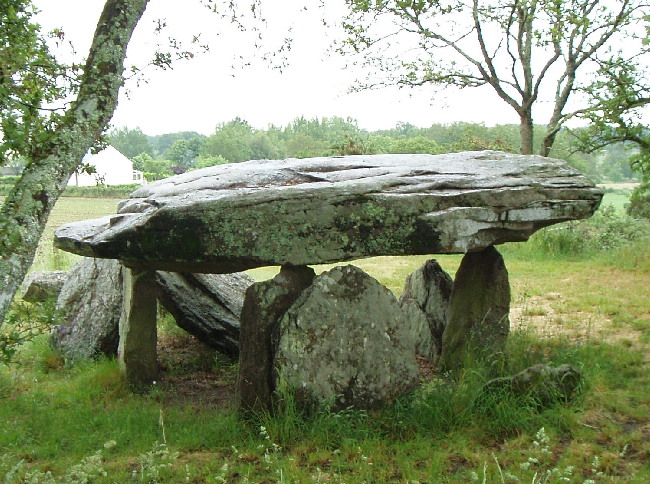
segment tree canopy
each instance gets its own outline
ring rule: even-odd
[[[133,158],[135,168],[144,171],[146,180],[152,181],[172,175],[174,168],[194,169],[250,159],[279,159],[289,157],[305,157],[389,153],[441,153],[474,150],[497,150],[509,152],[519,152],[519,126],[512,124],[489,126],[483,124],[460,122],[449,124],[436,124],[421,128],[407,122],[398,122],[394,128],[372,131],[361,129],[355,120],[341,117],[307,119],[301,116],[285,126],[270,125],[265,129],[257,129],[241,118],[219,124],[212,135],[206,137],[199,135],[184,140],[185,133],[171,133],[147,137],[152,146],[177,138],[169,149],[154,158],[146,153]],[[575,136],[582,135],[579,130],[562,129],[551,152],[552,157],[564,159],[598,182],[623,182],[637,179],[628,162],[630,151],[627,143],[615,143],[593,153],[575,152]],[[194,161],[185,165],[176,155],[185,154]],[[536,136],[541,136],[547,127],[535,125]],[[232,147],[238,147],[238,153],[247,155],[234,158]]]
[[[636,148],[630,159],[632,167],[642,173],[646,179],[650,179],[650,129],[642,120],[643,108],[650,103],[650,84],[647,80],[649,75],[636,65],[617,59],[602,63],[600,71],[600,79],[589,87],[589,94],[593,101],[590,109],[585,110],[582,116],[589,121],[588,128],[574,131],[576,142],[576,149],[586,152],[596,152],[615,143],[625,144]]]
[[[67,69],[56,61],[48,49],[46,41],[33,21],[35,10],[29,0],[0,1],[0,165],[6,164],[13,158],[19,156],[29,157],[41,145],[43,138],[56,121],[51,112],[42,110],[46,105],[64,96],[71,86],[65,81],[74,75],[74,70]],[[50,35],[61,35],[57,31]]]
[[[616,58],[625,66],[632,66],[647,54],[647,47],[638,39],[650,7],[642,0],[568,0],[346,0],[350,12],[343,23],[348,39],[338,48],[342,53],[361,57],[369,72],[368,78],[359,82],[357,89],[368,89],[386,85],[455,87],[462,88],[489,86],[498,97],[518,114],[520,122],[521,152],[528,153],[535,151],[547,157],[559,131],[568,120],[598,109],[597,87],[603,80],[602,66]],[[546,111],[541,123],[547,127],[534,150],[534,114]],[[619,104],[618,111],[625,111],[629,105]],[[623,51],[624,45],[629,46],[633,54]]]
[[[649,47],[641,42],[649,7],[640,0],[493,0],[346,0],[351,12],[344,22],[349,41],[340,50],[362,55],[367,65],[379,68],[361,89],[390,83],[405,86],[432,85],[465,87],[488,86],[520,116],[520,151],[531,153],[535,136],[534,107],[545,101],[542,93],[552,92],[550,115],[545,121],[538,152],[547,156],[563,126],[570,118],[603,119],[611,140],[625,130],[627,139],[642,146],[647,134],[641,129],[633,141],[634,125],[626,116],[648,101],[641,65]],[[62,65],[48,52],[46,35],[33,20],[34,10],[30,0],[0,0],[0,165],[19,156],[26,162],[24,171],[0,210],[0,322],[29,267],[50,211],[86,152],[102,139],[115,108],[119,89],[124,84],[124,60],[131,35],[149,2],[145,0],[106,0],[84,65]],[[333,117],[313,120],[299,118],[285,129],[256,130],[241,118],[219,125],[212,136],[171,136],[162,147],[146,142],[139,132],[124,131],[124,142],[133,151],[128,153],[142,165],[164,174],[168,167],[153,157],[165,154],[185,167],[250,159],[399,150],[436,152],[444,147],[436,138],[405,125],[399,128],[401,138],[394,142],[384,135],[371,136],[358,128],[353,120]],[[245,31],[239,11],[257,16],[259,0],[249,0],[250,10],[234,1],[202,2]],[[488,140],[470,134],[453,149],[472,143],[473,147],[513,146],[509,138],[497,136]],[[153,64],[168,68],[175,55],[158,51]],[[624,40],[638,40],[631,55],[620,48]],[[179,47],[170,39],[180,58],[192,58],[192,53]],[[60,40],[65,34],[56,30],[50,34]],[[121,134],[113,133],[117,144]]]
[[[107,137],[109,143],[127,157],[131,159],[143,153],[153,155],[153,149],[148,136],[144,134],[140,128],[131,129],[125,128],[111,130]]]
[[[18,288],[29,268],[51,210],[87,151],[101,142],[116,107],[119,91],[125,80],[124,76],[126,51],[133,32],[148,5],[149,0],[105,0],[84,65],[60,65],[47,49],[46,35],[33,20],[34,10],[31,0],[0,0],[0,143],[0,161],[22,156],[25,163],[23,173],[9,193],[0,210],[0,325]],[[258,41],[262,34],[254,27],[243,22],[243,17],[252,18],[254,23],[265,22],[258,13],[258,0],[248,0],[248,9],[230,0],[210,1],[201,2],[224,21],[245,32],[250,30]],[[169,35],[166,48],[159,46],[149,64],[166,69],[176,60],[193,58],[194,52]],[[191,42],[200,50],[207,49],[196,34]],[[166,22],[160,20],[155,31],[163,32]],[[50,34],[61,40],[66,35],[59,30]],[[52,112],[51,103],[57,101],[62,110]],[[140,161],[142,165],[151,160],[144,156]]]

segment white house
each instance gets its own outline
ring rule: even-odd
[[[107,148],[95,154],[86,154],[81,163],[87,164],[93,167],[95,171],[92,175],[85,172],[73,174],[68,183],[69,186],[121,185],[138,184],[144,184],[143,173],[133,169],[133,162],[112,146],[108,146]]]

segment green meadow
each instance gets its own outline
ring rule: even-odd
[[[232,398],[238,363],[213,352],[176,327],[168,315],[160,314],[160,353],[163,376],[149,395],[132,395],[123,384],[117,362],[110,359],[70,364],[48,346],[46,334],[34,337],[20,347],[9,363],[0,367],[0,473],[6,483],[112,482],[309,483],[556,483],[650,482],[650,229],[647,224],[624,216],[617,201],[609,197],[616,208],[606,207],[591,221],[546,228],[526,243],[500,246],[509,271],[512,290],[511,333],[505,362],[498,368],[468,367],[454,380],[434,372],[413,392],[385,409],[373,411],[347,410],[336,414],[324,408],[306,414],[295,406],[290,394],[281,393],[282,411],[243,420],[237,415]],[[479,398],[482,387],[495,373],[510,375],[536,363],[576,365],[583,373],[582,393],[576,400],[541,408],[525,397]],[[38,270],[67,269],[76,259],[51,247],[53,229],[61,223],[113,213],[118,199],[61,198],[52,216],[33,267]],[[353,262],[399,295],[407,275],[427,260],[423,257],[377,257]],[[3,329],[5,335],[31,324],[38,327],[57,319],[50,308],[18,303]],[[437,258],[453,276],[461,256],[443,256]],[[277,268],[261,268],[250,273],[259,280],[274,276]]]

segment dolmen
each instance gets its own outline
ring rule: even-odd
[[[466,254],[451,289],[447,281],[443,292],[450,295],[449,308],[441,312],[452,327],[441,334],[440,322],[422,317],[420,327],[430,325],[440,342],[427,344],[427,353],[439,355],[442,368],[452,370],[462,364],[463,351],[483,344],[498,349],[508,332],[509,288],[504,263],[494,246],[506,242],[525,241],[538,229],[556,223],[590,217],[598,207],[603,193],[588,179],[561,160],[489,151],[437,155],[411,154],[366,155],[277,160],[259,160],[215,166],[186,173],[143,186],[119,205],[117,214],[64,225],[55,232],[56,247],[87,257],[119,260],[126,268],[119,355],[126,377],[133,388],[147,388],[158,376],[156,357],[156,271],[187,273],[233,273],[264,266],[282,266],[272,285],[248,287],[242,312],[240,343],[240,391],[246,395],[244,406],[255,407],[259,399],[266,406],[268,392],[281,378],[298,387],[312,389],[311,395],[331,395],[314,381],[319,373],[302,369],[300,361],[324,357],[322,348],[313,350],[313,338],[298,348],[286,331],[299,331],[304,319],[295,312],[296,306],[318,308],[315,292],[356,300],[346,288],[361,284],[369,295],[383,292],[352,269],[344,269],[319,279],[308,266],[390,255]],[[371,394],[345,384],[335,392],[349,404],[374,401]],[[377,320],[367,322],[368,328],[377,328],[388,339],[402,331]],[[399,378],[416,378],[411,368],[399,367]],[[364,379],[364,389],[374,383],[360,368],[356,379]],[[316,334],[325,330],[312,321],[307,327]],[[343,341],[348,331],[328,331]],[[480,327],[489,320],[492,330]],[[338,280],[343,288],[331,289]],[[393,340],[386,351],[398,346]]]

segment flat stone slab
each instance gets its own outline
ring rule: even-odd
[[[261,266],[290,264],[306,265],[344,261],[379,255],[407,255],[449,253],[463,253],[510,241],[525,241],[535,231],[547,225],[591,216],[599,204],[603,193],[588,179],[562,161],[540,157],[487,151],[436,155],[397,154],[254,161],[203,168],[143,186],[122,202],[116,215],[64,225],[56,231],[55,246],[88,257],[114,258],[133,268],[193,272],[235,272]]]

